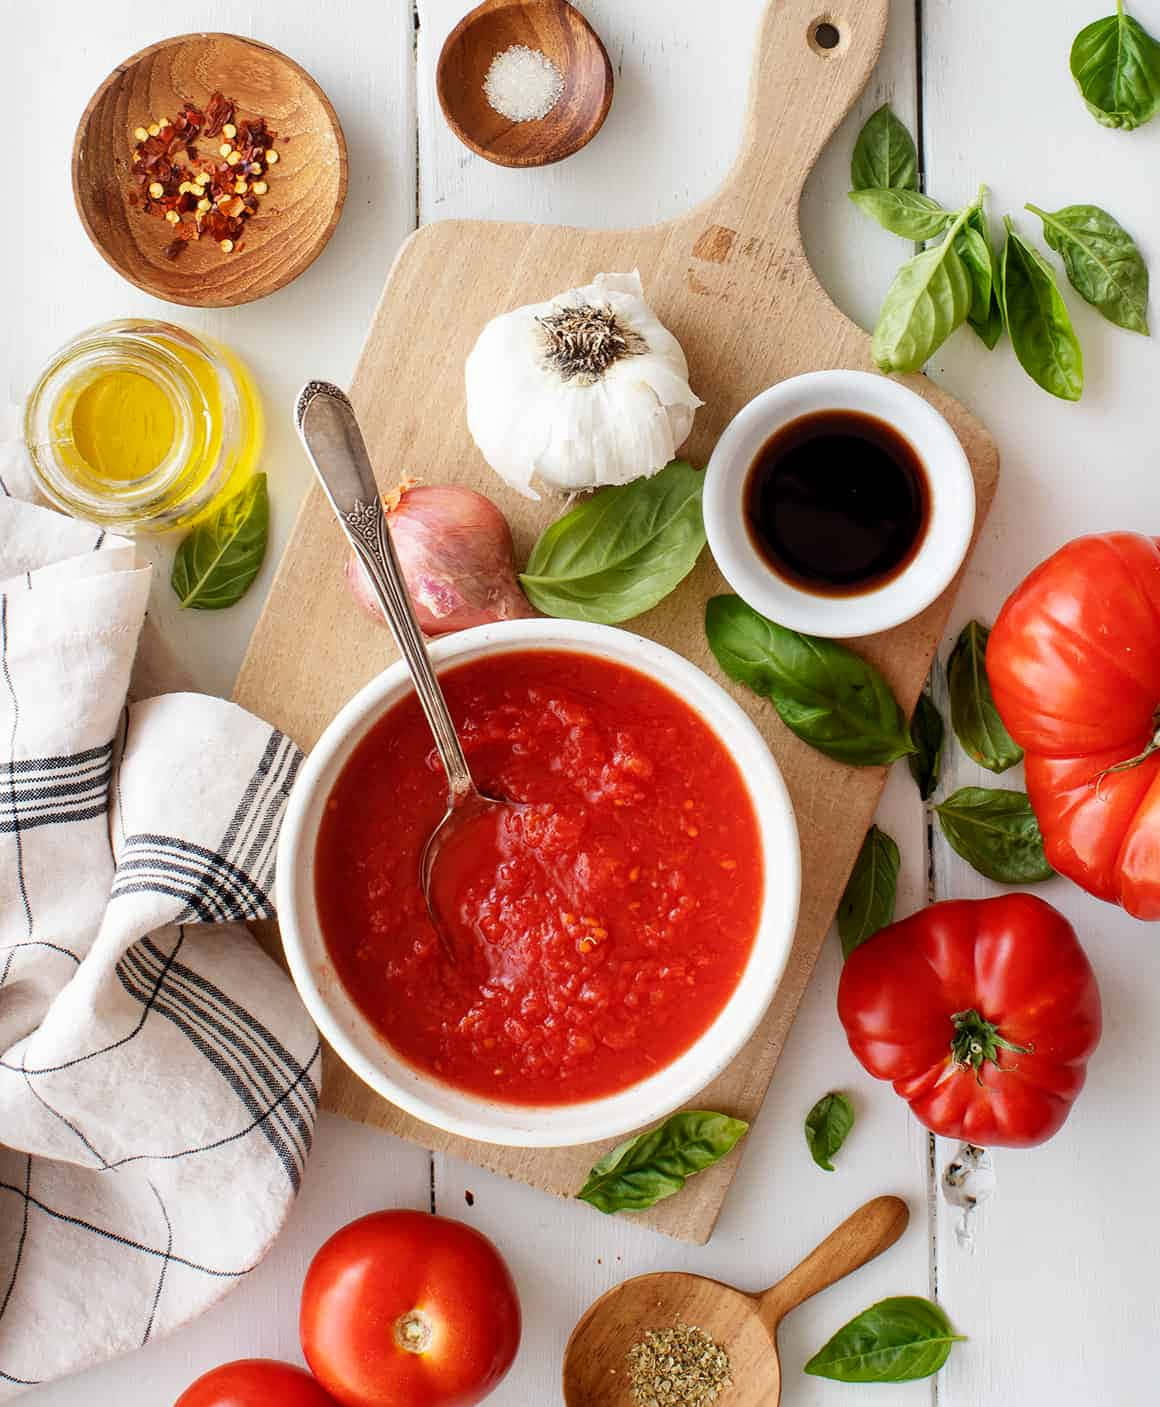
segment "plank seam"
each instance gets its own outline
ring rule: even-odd
[[[413,228],[418,229],[421,223],[421,152],[419,102],[419,42],[421,23],[419,5],[419,0],[412,0],[412,15],[413,25],[411,81],[413,93],[414,129],[415,197]]]
[[[925,79],[924,50],[924,0],[914,0],[915,97],[915,133],[918,164],[919,190],[926,191],[926,142],[924,97]],[[938,1194],[937,1149],[934,1135],[927,1132],[926,1190],[929,1272],[929,1297],[938,1302],[939,1275]],[[926,853],[926,903],[933,903],[936,898],[934,813],[924,801],[924,841]],[[939,1407],[940,1397],[939,1374],[930,1377],[931,1407]],[[937,649],[932,661],[928,686],[935,697],[939,655]]]

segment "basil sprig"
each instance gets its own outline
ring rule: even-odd
[[[598,491],[550,525],[536,542],[520,582],[532,605],[547,615],[614,625],[642,614],[665,598],[690,573],[706,541],[701,504],[704,474],[678,459],[652,477]]]
[[[918,185],[917,152],[909,131],[893,112],[888,104],[883,104],[865,123],[855,143],[851,163],[851,187],[856,191],[877,188],[915,191]]]
[[[1083,386],[1083,355],[1051,265],[1006,222],[1008,232],[1001,256],[996,257],[984,208],[986,188],[964,209],[947,209],[917,189],[916,166],[898,154],[914,147],[902,124],[884,107],[866,124],[855,148],[850,199],[886,229],[916,243],[943,236],[902,265],[883,302],[871,342],[875,361],[886,372],[916,372],[960,325],[967,323],[989,350],[998,343],[1006,327],[1021,365],[1040,386],[1062,400],[1079,400]],[[1046,243],[1060,254],[1073,287],[1109,320],[1130,330],[1147,333],[1148,272],[1135,242],[1109,213],[1094,205],[1073,205],[1052,213],[1026,206],[1043,220]],[[1160,60],[1153,79],[1144,70],[1145,46],[1119,55],[1149,92],[1154,80],[1156,103],[1160,106]],[[1100,24],[1135,34],[1122,14]],[[1149,39],[1148,55],[1160,55],[1160,48]]]
[[[955,792],[935,809],[941,829],[952,849],[979,873],[1000,883],[1031,884],[1051,878],[1054,872],[1046,859],[1039,825],[1025,793],[1011,790],[964,787]]]
[[[902,1382],[931,1376],[945,1364],[954,1343],[966,1340],[955,1332],[942,1308],[929,1300],[910,1296],[889,1298],[872,1305],[842,1327],[804,1367],[805,1373],[845,1382]]]
[[[947,674],[953,730],[968,756],[992,772],[1001,773],[1018,763],[1024,753],[1012,740],[996,708],[988,679],[985,660],[989,629],[976,620],[963,627],[948,661]]]
[[[1089,110],[1099,123],[1107,127],[1132,130],[1151,120],[1160,106],[1160,44],[1133,18],[1125,13],[1123,0],[1117,0],[1116,13],[1087,25],[1074,40],[1070,54],[1070,71]]]
[[[766,619],[736,596],[724,595],[709,599],[705,620],[709,645],[721,668],[732,679],[771,700],[783,722],[803,741],[835,760],[856,766],[884,765],[915,750],[904,715],[883,675],[870,663],[836,641],[801,634]]]
[[[204,610],[224,609],[236,603],[247,591],[261,568],[268,540],[269,510],[266,475],[261,473],[253,476],[241,490],[189,533],[178,547],[171,573],[171,584],[183,607]]]
[[[900,860],[898,846],[890,836],[873,824],[867,833],[846,886],[837,914],[837,924],[844,958],[848,958],[855,949],[893,920]]]
[[[807,1115],[804,1126],[806,1140],[813,1160],[819,1168],[831,1172],[835,1170],[831,1160],[834,1154],[839,1151],[853,1126],[855,1119],[853,1107],[847,1096],[839,1092],[830,1092],[817,1101]]]
[[[1018,360],[1034,381],[1054,396],[1069,401],[1079,401],[1083,388],[1083,355],[1052,268],[1038,251],[1022,239],[1006,216],[1007,237],[1000,261],[1000,295],[1006,327]]]
[[[922,800],[927,801],[936,789],[941,771],[942,754],[945,730],[942,718],[929,693],[924,691],[919,697],[911,723],[911,733],[917,751],[908,758],[908,766],[917,786]]]
[[[1025,208],[1042,219],[1046,243],[1061,256],[1070,282],[1079,294],[1111,322],[1128,330],[1148,335],[1147,315],[1149,291],[1148,270],[1131,235],[1106,210],[1091,204],[1072,205],[1050,213],[1028,202]]]
[[[687,1178],[713,1165],[730,1152],[748,1130],[748,1122],[710,1111],[688,1111],[672,1115],[664,1123],[619,1145],[594,1165],[577,1197],[606,1213],[643,1210],[680,1191]]]

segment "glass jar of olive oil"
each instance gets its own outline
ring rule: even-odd
[[[26,404],[24,433],[37,481],[44,495],[61,511],[110,529],[129,534],[161,532],[193,523],[238,489],[254,470],[262,440],[262,412],[250,375],[232,353],[171,323],[124,319],[87,330],[58,351],[40,377]]]

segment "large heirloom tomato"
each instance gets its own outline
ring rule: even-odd
[[[870,1074],[890,1081],[922,1123],[937,1133],[983,1146],[1030,1146],[1048,1139],[1060,1128],[1084,1082],[1086,1061],[1098,1043],[1101,1027],[1100,999],[1094,973],[1069,923],[1056,909],[1031,894],[1014,893],[983,900],[938,902],[882,930],[849,955],[839,984],[838,1011],[852,1050]]]
[[[990,635],[986,667],[996,705],[1014,741],[1026,750],[1026,789],[1043,835],[1047,858],[1054,868],[1100,898],[1119,904],[1140,919],[1160,919],[1160,606],[1160,540],[1132,533],[1107,533],[1073,540],[1035,569],[1007,601]]]
[[[506,1265],[491,1241],[462,1223],[422,1212],[390,1211],[369,1215],[342,1228],[322,1246],[307,1271],[301,1299],[300,1332],[303,1350],[314,1375],[344,1407],[470,1407],[491,1392],[510,1367],[519,1345],[521,1322],[517,1292]]]

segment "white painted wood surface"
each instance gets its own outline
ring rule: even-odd
[[[1032,1153],[998,1153],[999,1193],[980,1217],[974,1255],[955,1245],[952,1218],[930,1198],[930,1141],[888,1089],[864,1076],[847,1050],[833,1011],[840,954],[832,941],[818,967],[717,1233],[707,1249],[686,1248],[392,1140],[326,1117],[292,1222],[267,1262],[217,1309],[167,1342],[26,1396],[31,1407],[160,1407],[216,1362],[257,1354],[297,1359],[296,1296],[304,1266],[318,1243],[350,1217],[379,1206],[436,1206],[493,1234],[510,1259],[523,1295],[527,1326],[520,1361],[493,1399],[497,1407],[557,1403],[560,1351],[571,1324],[591,1298],[623,1276],[654,1268],[686,1267],[757,1289],[775,1278],[859,1201],[886,1190],[908,1198],[913,1226],[890,1255],[797,1312],[782,1332],[785,1404],[824,1407],[871,1397],[883,1407],[986,1407],[1007,1402],[1077,1407],[1097,1397],[1127,1407],[1155,1402],[1153,1351],[1160,1329],[1153,1261],[1160,1236],[1154,1173],[1160,947],[1151,931],[1057,880],[1040,890],[1072,917],[1097,965],[1105,996],[1107,1032],[1076,1114],[1052,1144]],[[617,101],[598,140],[567,164],[520,173],[488,166],[459,146],[444,127],[431,85],[435,57],[464,0],[420,0],[417,45],[411,0],[206,1],[182,22],[256,35],[298,57],[324,85],[343,120],[352,158],[349,203],[329,250],[296,284],[256,306],[211,314],[167,308],[120,282],[90,248],[72,212],[66,168],[74,121],[89,93],[116,62],[170,28],[138,0],[81,6],[73,0],[1,0],[3,48],[10,53],[16,172],[0,242],[2,393],[18,400],[52,348],[85,325],[114,316],[165,315],[230,341],[252,365],[266,398],[276,533],[260,587],[228,615],[180,615],[159,572],[155,616],[204,689],[227,691],[309,472],[288,428],[291,396],[308,374],[347,380],[390,259],[418,217],[477,216],[588,224],[639,224],[671,215],[709,192],[731,162],[740,128],[752,41],[763,1],[584,0],[583,8],[606,39],[617,75]],[[1091,0],[1027,0],[984,15],[964,0],[921,0],[922,64],[916,53],[916,0],[895,0],[887,51],[862,103],[818,166],[802,207],[807,249],[837,304],[867,325],[905,247],[860,219],[845,198],[849,149],[860,121],[887,96],[913,127],[920,72],[930,193],[952,201],[986,180],[1000,210],[1089,199],[1108,206],[1133,231],[1156,267],[1160,124],[1130,136],[1103,131],[1087,116],[1066,72],[1071,35],[1103,8]],[[1094,527],[1155,527],[1160,500],[1151,407],[1158,367],[1154,345],[1109,327],[1072,298],[1088,361],[1088,392],[1078,408],[1051,401],[1025,379],[1006,349],[989,358],[963,333],[930,370],[991,424],[1005,459],[999,496],[955,618],[991,618],[1022,572],[1063,540]],[[859,1389],[799,1376],[800,1363],[855,1311],[887,1293],[928,1293],[934,1287],[968,1342],[934,1383]],[[926,820],[905,770],[896,767],[879,818],[904,850],[900,914],[921,905],[927,890]],[[813,1099],[830,1087],[851,1092],[860,1118],[835,1175],[820,1174],[807,1158],[800,1124]],[[939,898],[990,890],[936,840],[932,882]],[[980,779],[953,753],[943,790]],[[1160,33],[1160,0],[1137,0],[1139,17]]]

